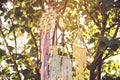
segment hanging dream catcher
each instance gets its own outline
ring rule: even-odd
[[[48,73],[48,63],[50,52],[51,47],[52,49],[52,43],[53,33],[55,26],[55,24],[57,16],[56,10],[52,9],[54,8],[50,6],[50,7],[47,8],[45,12],[45,14],[44,12],[40,20],[40,26],[41,28],[39,36],[40,34],[40,40],[41,44],[40,48],[41,52],[40,50],[41,54],[41,60],[42,64],[41,69],[41,80],[48,80],[48,76],[49,78]]]
[[[76,75],[75,78],[75,80],[84,80],[84,71],[86,59],[87,55],[86,56],[87,50],[87,49],[84,42],[82,37],[79,31],[76,35],[77,35],[75,42],[73,45],[73,56],[75,59],[74,64],[75,62],[75,66],[74,66],[76,70],[75,70],[74,74]]]

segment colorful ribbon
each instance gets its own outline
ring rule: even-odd
[[[42,64],[41,69],[41,80],[48,80],[48,67],[49,53],[50,39],[50,33],[48,32],[45,33],[43,32],[44,33],[43,36],[42,40],[40,41],[42,42],[41,45],[41,60]]]

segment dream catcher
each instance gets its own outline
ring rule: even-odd
[[[75,75],[75,80],[84,80],[84,73],[83,73],[85,68],[85,64],[87,55],[86,56],[87,50],[87,49],[83,39],[79,31],[78,33],[77,31],[76,36],[77,36],[75,42],[73,46],[73,56],[75,59],[74,63],[75,63],[74,69],[75,68],[76,69],[74,73],[76,76]]]
[[[57,39],[56,39],[57,34],[56,33],[57,31],[55,26],[58,15],[59,16],[61,15],[57,14],[57,11],[51,6],[48,6],[48,7],[43,14],[40,20],[40,25],[41,29],[39,34],[40,36],[40,42],[41,42],[40,46],[41,64],[42,62],[41,69],[41,80],[72,80],[73,71],[72,70],[72,63],[71,59],[72,60],[69,55],[69,53],[67,56],[59,55],[58,53],[58,49],[56,43]],[[73,45],[73,56],[75,59],[75,61],[73,61],[77,64],[74,66],[76,70],[75,73],[76,75],[75,80],[84,80],[83,78],[84,64],[86,61],[86,56],[87,50],[85,46],[84,42],[80,33],[78,33],[80,32],[76,33],[77,37],[74,44]],[[64,46],[61,47],[64,48]],[[61,52],[64,53],[64,51]]]
[[[40,24],[41,30],[39,36],[40,34],[40,40],[41,44],[40,48],[41,52],[41,63],[42,61],[41,70],[41,80],[48,80],[48,76],[49,78],[48,73],[48,64],[49,66],[48,62],[50,53],[50,49],[52,49],[53,34],[54,32],[56,19],[58,14],[56,12],[53,8],[54,7],[48,7],[48,9],[46,9],[46,11],[42,16],[40,20]]]

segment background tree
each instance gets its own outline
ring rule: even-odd
[[[96,28],[97,32],[94,31],[92,34],[93,34],[90,40],[90,42],[98,43],[96,44],[95,45],[95,52],[93,53],[93,57],[94,59],[89,67],[90,71],[90,80],[96,80],[94,79],[101,80],[101,74],[102,66],[104,62],[104,60],[109,58],[109,57],[114,55],[118,53],[113,52],[116,51],[117,51],[120,42],[119,38],[118,34],[119,36],[119,29],[120,25],[119,20],[120,8],[118,7],[118,3],[119,1],[110,0],[110,1],[105,0],[101,0],[95,1],[95,0],[90,2],[86,0],[84,0],[83,4],[85,12],[86,12],[88,16],[87,18],[86,16],[87,20],[91,20],[89,22],[87,21],[85,21],[86,25],[87,25],[91,27]],[[94,26],[92,25],[93,23],[94,25]],[[98,40],[95,39],[98,38]],[[89,18],[91,19],[88,19]]]
[[[56,25],[60,31],[65,31],[65,40],[64,45],[68,48],[67,44],[71,45],[75,38],[75,35],[76,29],[80,28],[81,30],[82,35],[85,40],[86,44],[88,45],[89,53],[87,67],[85,71],[85,79],[88,80],[101,80],[101,76],[105,80],[109,78],[113,79],[119,75],[119,61],[115,62],[109,60],[109,58],[119,53],[120,49],[118,49],[120,44],[120,29],[119,31],[120,23],[120,4],[119,0],[113,1],[115,0],[55,0],[4,0],[0,0],[0,15],[1,19],[0,24],[0,63],[1,61],[0,68],[0,79],[17,79],[21,80],[24,75],[24,79],[34,79],[39,80],[40,78],[40,72],[39,74],[40,66],[38,48],[38,32],[40,28],[39,22],[42,14],[45,11],[46,5],[51,5],[56,6],[57,10],[58,8],[58,13],[62,13],[62,16],[59,17],[57,23],[56,21]],[[23,42],[19,39],[25,39],[27,38],[22,38],[23,36],[28,38]],[[116,74],[112,74],[112,71],[115,71]],[[59,24],[63,22],[63,25]],[[68,49],[68,53],[70,53],[69,51]]]

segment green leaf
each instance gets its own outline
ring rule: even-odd
[[[27,44],[33,45],[34,43],[33,39],[30,39]]]
[[[12,80],[17,80],[18,78],[17,73],[13,73],[11,76]]]
[[[105,52],[106,46],[107,45],[103,42],[102,42],[99,47],[99,50],[103,52],[104,50]]]
[[[10,73],[9,69],[7,68],[9,67],[5,67],[1,72],[3,74],[9,75]]]
[[[19,24],[14,24],[14,25],[10,27],[9,34],[13,31],[16,30],[14,29],[19,27]]]
[[[27,68],[28,69],[25,69],[21,71],[23,75],[25,80],[27,80],[30,76],[31,78],[31,70]]]
[[[0,58],[5,55],[5,51],[1,49],[0,50]]]
[[[31,57],[36,57],[37,55],[35,47],[31,47],[30,52],[31,53],[29,53]]]
[[[25,0],[18,0],[19,2],[23,2]]]
[[[101,2],[101,5],[102,11],[107,11],[114,6],[114,0],[102,0],[98,2]]]
[[[2,12],[1,11],[0,16],[3,16],[4,14],[4,12]],[[0,8],[0,10],[1,10],[1,9]]]
[[[89,42],[90,43],[96,42],[95,41],[95,39],[93,38],[91,38]]]
[[[117,39],[112,39],[111,41],[110,39],[110,42],[109,46],[112,50],[116,51],[119,47],[120,41]]]
[[[118,51],[116,50],[120,47],[116,44],[109,47],[111,48],[111,49],[115,51]]]
[[[107,37],[105,37],[101,36],[100,38],[99,36],[99,40],[102,42],[104,42],[108,47],[110,43],[110,42]]]
[[[25,56],[20,54],[17,54],[16,60],[23,59],[25,59]]]
[[[104,0],[105,8],[106,6],[109,10],[112,6],[113,8],[114,2],[114,0]]]
[[[12,61],[11,59],[7,59],[6,61],[9,65],[10,63],[11,65]]]
[[[89,65],[88,68],[89,70],[93,71],[95,69],[95,65],[93,63]]]
[[[98,37],[99,36],[99,32],[96,32],[96,34],[95,32],[93,36]]]
[[[12,52],[14,49],[14,47],[10,46],[8,46],[10,51]]]
[[[31,29],[27,27],[24,27],[25,30],[27,30],[25,31],[29,33],[30,31],[31,33]]]
[[[28,9],[28,13],[32,13],[30,14],[34,13],[35,10],[34,10],[32,6]]]
[[[15,13],[14,13],[16,18],[18,19],[18,18],[22,17],[23,13],[21,10],[21,7],[20,6],[15,8]]]

